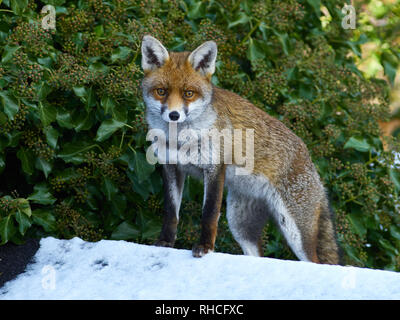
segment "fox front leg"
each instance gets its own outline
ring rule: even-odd
[[[195,245],[192,250],[193,257],[202,257],[210,251],[213,251],[217,232],[217,228],[223,195],[225,172],[225,165],[219,165],[206,170],[204,170],[204,198],[202,214],[202,224],[201,235],[199,244]]]
[[[179,222],[179,211],[181,202],[184,183],[185,178],[185,174],[179,170],[177,165],[165,164],[167,165],[163,165],[163,171],[164,201],[164,210],[162,230],[158,240],[154,245],[168,247],[173,247],[175,242],[178,222]]]

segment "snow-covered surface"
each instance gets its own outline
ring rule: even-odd
[[[86,242],[78,238],[70,240],[59,240],[52,238],[41,239],[39,251],[35,254],[35,262],[28,266],[27,270],[17,278],[5,284],[0,290],[0,299],[199,299],[324,299],[400,299],[400,273],[350,267],[319,265],[311,263],[215,253],[211,253],[201,258],[193,258],[190,251],[141,245],[122,241],[102,241],[95,243]]]

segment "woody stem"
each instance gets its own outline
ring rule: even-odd
[[[246,42],[249,37],[253,34],[260,25],[261,23],[261,21],[258,21],[257,23],[250,31],[243,39],[241,42],[242,44]]]

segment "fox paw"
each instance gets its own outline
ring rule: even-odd
[[[213,252],[213,248],[210,246],[206,244],[207,245],[196,244],[198,245],[194,245],[192,249],[192,253],[193,257],[197,257],[197,258],[201,257],[210,252]]]
[[[159,240],[154,243],[155,246],[164,247],[172,247],[170,248],[174,247],[174,243],[162,240]]]

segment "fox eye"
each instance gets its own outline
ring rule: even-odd
[[[184,96],[185,98],[189,98],[193,97],[194,93],[195,92],[191,90],[187,90],[185,91],[184,92]]]
[[[166,90],[163,88],[158,88],[157,87],[156,92],[159,96],[165,96],[166,94]]]

